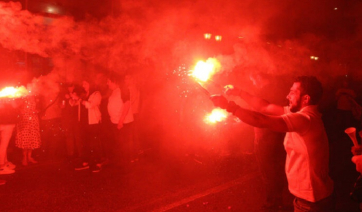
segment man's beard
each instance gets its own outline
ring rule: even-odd
[[[290,111],[294,113],[299,111],[301,108],[301,99],[298,99],[297,104],[295,106],[291,106],[290,109]]]

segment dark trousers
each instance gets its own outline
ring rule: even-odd
[[[134,121],[132,123],[132,129],[131,140],[134,152],[133,158],[137,158],[138,156],[139,151],[141,151],[143,149],[140,141],[139,132],[139,114],[133,114],[134,118]]]
[[[59,118],[54,118],[56,119],[42,120],[40,122],[42,145],[40,149],[41,153],[40,154],[46,159],[55,160],[53,159],[58,159],[64,156],[65,154],[64,134],[61,129],[61,119]]]
[[[254,150],[258,165],[262,178],[264,185],[266,196],[267,205],[275,205],[277,206],[282,205],[282,197],[283,191],[287,184],[287,181],[284,168],[285,167],[286,153],[283,146],[283,142],[284,134],[270,134],[270,137],[267,139],[260,140],[254,144]]]
[[[334,194],[330,196],[316,202],[310,202],[306,200],[296,197],[295,198],[293,203],[294,205],[294,212],[334,212],[335,210],[335,196]]]
[[[112,153],[114,156],[114,162],[119,165],[124,165],[128,164],[131,160],[135,153],[132,142],[132,123],[127,123],[126,125],[125,123],[121,129],[117,129],[117,124],[113,124],[112,128],[114,137],[114,150]]]
[[[96,164],[100,162],[101,147],[100,134],[100,124],[94,124],[90,125],[87,125],[81,126],[82,144],[83,142],[82,158],[83,162],[88,162],[90,166],[90,167],[94,167]]]
[[[101,157],[105,160],[113,161],[114,157],[114,150],[116,141],[115,134],[115,127],[114,125],[110,120],[106,119],[107,120],[102,120],[101,127],[101,131],[100,136],[102,141],[101,144]]]
[[[74,122],[63,122],[63,129],[65,134],[66,144],[67,153],[68,157],[82,157],[82,151],[83,147],[81,135],[80,127],[78,122],[76,121]]]
[[[356,127],[356,124],[353,116],[352,111],[346,110],[337,110],[336,125],[337,125],[339,134],[344,135],[345,135],[344,130],[350,127]]]

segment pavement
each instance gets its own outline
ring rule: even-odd
[[[268,211],[261,208],[265,198],[261,181],[254,157],[250,154],[228,155],[204,155],[182,154],[177,156],[153,149],[140,155],[138,162],[131,163],[126,167],[112,165],[104,166],[100,173],[93,173],[88,170],[74,171],[74,164],[62,158],[51,161],[39,161],[39,163],[24,167],[20,165],[20,155],[10,158],[17,166],[15,175],[1,175],[0,180],[7,180],[6,184],[0,186],[0,212],[65,211],[69,212],[82,211],[140,211],[170,211],[174,212],[183,211],[238,211],[257,212]],[[337,212],[355,212],[359,211],[357,203],[351,200],[349,194],[358,175],[351,160],[350,148],[352,144],[348,137],[331,143],[331,177],[335,180],[336,203]],[[284,203],[286,208],[277,211],[292,211],[292,197],[285,188]]]

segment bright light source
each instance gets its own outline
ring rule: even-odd
[[[338,10],[338,8],[334,8],[334,10]]]
[[[47,10],[47,12],[52,13],[54,12],[54,8],[50,7],[48,7]]]
[[[214,65],[211,63],[207,63],[203,61],[199,61],[196,65],[192,74],[194,77],[204,82],[206,82],[214,72]]]
[[[48,13],[55,14],[59,14],[60,13],[60,9],[54,6],[47,6],[46,9],[47,14]]]
[[[221,65],[219,61],[213,58],[209,58],[206,62],[202,61],[198,61],[196,65],[192,71],[191,69],[191,73],[190,75],[194,77],[198,80],[204,82],[208,81],[211,77],[211,76],[215,74],[218,69],[220,69]]]
[[[216,35],[215,38],[216,41],[221,41],[222,40],[222,36],[220,35]]]
[[[211,39],[211,34],[209,33],[205,33],[204,36],[205,39]]]
[[[207,123],[213,124],[219,122],[221,122],[227,119],[228,115],[228,112],[225,110],[218,108],[214,109],[213,110],[213,111],[205,117],[204,122]]]
[[[318,60],[320,58],[316,56],[311,56],[310,59],[313,60]]]
[[[0,90],[0,98],[6,97],[9,98],[18,98],[27,95],[28,93],[27,89],[23,86],[19,87],[6,87]]]

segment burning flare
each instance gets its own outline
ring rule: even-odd
[[[205,117],[204,121],[207,123],[212,123],[221,122],[227,119],[228,115],[227,111],[224,110],[219,108],[215,108],[217,109],[213,109],[213,111]]]
[[[3,88],[0,92],[0,98],[19,98],[28,94],[28,93],[27,89],[23,86],[19,87],[7,87]]]
[[[206,62],[202,61],[197,62],[196,67],[195,65],[194,70],[191,70],[191,76],[195,77],[198,80],[204,82],[208,81],[216,72],[221,67],[220,62],[213,58],[209,58]]]

